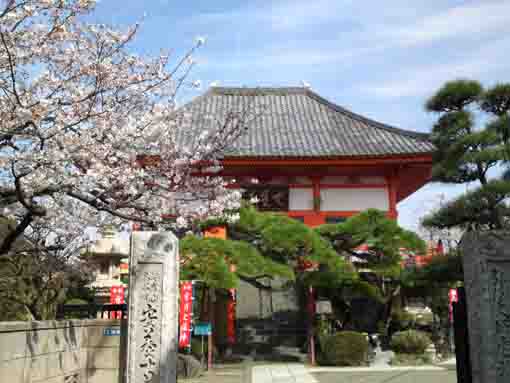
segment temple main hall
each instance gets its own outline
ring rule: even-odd
[[[212,87],[205,93],[179,109],[190,117],[190,128],[179,131],[178,141],[184,142],[199,136],[201,132],[221,126],[225,120],[242,114],[246,121],[243,133],[226,148],[221,159],[223,176],[233,180],[233,187],[243,188],[247,196],[256,196],[259,201],[257,207],[261,210],[282,212],[311,226],[337,222],[368,208],[376,208],[387,212],[389,217],[397,219],[397,204],[428,182],[431,172],[433,147],[426,134],[398,128],[370,119],[339,106],[306,87],[262,88],[236,88]]]

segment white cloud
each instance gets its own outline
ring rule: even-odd
[[[508,47],[510,47],[510,37],[505,38],[492,42],[475,51],[461,57],[455,61],[438,64],[428,63],[413,68],[388,75],[389,79],[382,82],[362,85],[356,88],[364,93],[384,98],[393,98],[413,96],[423,96],[429,94],[446,82],[458,78],[472,78],[477,79],[482,75],[500,70],[508,67]]]
[[[277,68],[281,68],[304,67],[314,65],[337,63],[341,62],[352,57],[350,53],[314,49],[310,49],[305,47],[301,49],[278,47],[269,47],[271,48],[258,50],[252,53],[247,54],[237,53],[235,51],[227,57],[221,56],[212,57],[214,56],[205,57],[201,64],[208,69],[235,70],[265,70]]]
[[[289,1],[275,1],[267,2],[265,6],[255,3],[232,10],[200,13],[184,21],[188,24],[194,24],[205,25],[203,24],[228,26],[235,25],[258,25],[262,31],[269,27],[274,30],[290,30],[307,26],[323,24],[337,20],[341,14],[340,10],[350,4],[353,0],[317,0],[313,1],[301,0],[291,0]]]
[[[485,1],[474,4],[466,4],[448,9],[439,13],[425,17],[412,24],[401,27],[389,27],[383,34],[384,38],[389,38],[403,45],[417,45],[455,37],[464,37],[491,32],[508,30],[508,26],[510,23],[510,1],[505,0],[503,1]]]

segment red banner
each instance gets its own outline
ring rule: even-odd
[[[229,289],[229,297],[227,305],[227,340],[230,345],[235,344],[236,340],[236,289]],[[230,272],[236,272],[236,265],[229,265]]]
[[[185,282],[181,282],[180,293],[180,304],[179,327],[179,347],[181,348],[190,347],[191,343],[191,330],[193,310],[193,286],[191,281],[187,281]]]
[[[124,304],[125,302],[125,294],[124,287],[122,286],[114,286],[110,288],[110,304]],[[122,317],[122,311],[112,312],[112,318],[110,319],[121,319]]]
[[[236,289],[229,289],[229,299],[227,305],[227,339],[229,344],[231,345],[235,344],[236,340],[236,330],[235,326],[236,316]]]

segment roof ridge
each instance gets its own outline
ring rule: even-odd
[[[371,119],[351,111],[325,98],[307,87],[292,86],[278,87],[234,87],[212,86],[202,96],[213,94],[228,95],[236,95],[247,96],[259,94],[279,94],[283,95],[292,94],[302,94],[308,96],[321,103],[349,117],[365,123],[379,129],[421,140],[430,141],[430,134],[426,133],[412,131],[399,128]]]
[[[307,88],[303,87],[292,86],[282,87],[227,87],[216,86],[208,88],[207,93],[213,94],[231,95],[251,95],[264,93],[277,94],[306,94]]]
[[[412,131],[399,128],[371,119],[351,111],[339,105],[332,102],[313,91],[309,89],[306,89],[306,94],[310,97],[323,104],[333,109],[338,112],[346,115],[349,117],[368,124],[376,128],[382,129],[390,132],[399,134],[418,139],[423,140],[430,141],[430,134],[426,133]]]

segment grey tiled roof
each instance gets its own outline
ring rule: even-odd
[[[248,115],[245,133],[232,143],[224,153],[224,157],[338,157],[404,155],[431,153],[434,149],[426,134],[399,129],[377,122],[356,114],[330,102],[307,88],[232,88],[214,87],[179,109],[186,115],[191,124],[185,124],[189,127],[178,132],[177,142],[191,144],[190,140],[196,139],[201,131],[214,129],[223,123],[228,112],[233,111],[246,111]]]

